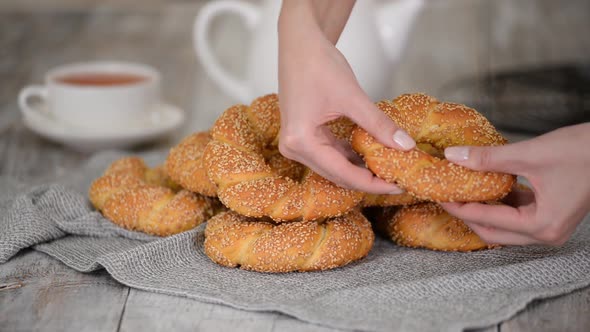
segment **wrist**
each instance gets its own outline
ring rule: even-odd
[[[318,23],[315,17],[311,0],[284,0],[280,12],[278,20],[278,26],[279,34],[286,32],[308,28],[314,28],[319,29]]]
[[[297,59],[296,53],[300,55],[301,51],[307,52],[318,49],[318,45],[325,42],[325,37],[314,15],[311,0],[285,0],[282,6],[278,22],[279,48],[279,58],[283,55],[289,54],[288,59]]]
[[[307,32],[319,32],[334,45],[335,45],[341,34],[352,10],[356,0],[325,0],[321,1],[307,0],[283,0],[278,22],[279,35],[287,33],[294,30],[305,30]]]

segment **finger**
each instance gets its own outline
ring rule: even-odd
[[[464,222],[469,227],[485,242],[489,244],[512,245],[526,245],[538,243],[535,239],[521,234],[500,229],[489,227],[484,226],[474,223]]]
[[[529,149],[526,143],[523,142],[519,143],[511,144],[500,146],[459,146],[449,147],[445,149],[445,158],[452,162],[475,170],[484,171],[491,171],[522,175],[522,171],[526,169],[527,161],[529,153]]]
[[[320,129],[321,130],[320,141],[327,145],[331,145],[350,161],[352,163],[358,166],[364,166],[365,163],[361,156],[356,153],[352,148],[349,142],[345,140],[336,138],[329,128],[325,126],[321,126]]]
[[[531,234],[535,231],[534,220],[528,210],[528,207],[522,208],[516,208],[506,205],[488,205],[480,203],[441,203],[441,205],[446,211],[464,221],[484,226],[496,228],[514,232]]]
[[[417,146],[414,140],[409,134],[399,127],[384,113],[373,103],[368,98],[365,98],[356,105],[344,110],[344,114],[374,137],[380,142],[386,146],[397,149],[404,150],[409,150]]]
[[[321,126],[301,137],[305,139],[295,140],[292,144],[290,138],[287,134],[287,140],[282,135],[279,147],[280,152],[286,157],[297,161],[305,165],[310,168],[321,176],[342,187],[370,193],[381,194],[398,194],[404,192],[400,188],[374,176],[368,169],[354,165],[349,159],[354,159],[351,151],[344,148],[326,127]]]
[[[338,151],[353,164],[362,167],[364,167],[365,163],[361,156],[354,152],[348,142],[341,140],[337,140],[335,144],[334,143],[334,148]]]
[[[377,177],[366,168],[357,166],[352,163],[342,154],[332,146],[328,145],[320,145],[307,156],[307,163],[309,167],[323,177],[342,187],[375,194],[398,194],[404,192],[400,188]]]

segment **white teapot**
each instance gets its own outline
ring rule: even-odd
[[[277,23],[281,4],[280,0],[263,0],[259,6],[238,0],[221,0],[210,2],[201,9],[195,20],[193,35],[196,54],[208,75],[229,95],[238,101],[247,104],[258,96],[278,91],[278,44]],[[350,64],[361,86],[373,101],[389,97],[394,67],[403,49],[409,31],[415,18],[424,4],[424,0],[392,0],[383,4],[373,0],[358,0],[355,5],[337,45]],[[245,25],[254,36],[249,51],[244,52],[247,57],[247,76],[245,80],[238,79],[221,66],[211,50],[209,39],[210,24],[215,17],[224,14],[233,14],[243,19]]]

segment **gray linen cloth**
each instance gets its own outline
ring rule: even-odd
[[[533,300],[567,293],[590,284],[590,227],[587,221],[581,224],[573,238],[560,248],[540,247],[510,247],[471,253],[451,253],[403,248],[379,238],[369,256],[356,263],[330,271],[309,273],[266,274],[221,267],[211,262],[203,252],[203,226],[174,236],[160,238],[120,229],[93,210],[85,197],[88,186],[111,162],[123,155],[114,153],[96,155],[86,166],[54,184],[32,187],[0,177],[0,263],[6,262],[22,249],[30,247],[48,254],[78,271],[89,272],[104,268],[118,281],[131,287],[223,304],[246,310],[278,311],[305,321],[343,329],[425,331],[459,331],[465,328],[489,326],[511,317]],[[143,156],[153,166],[163,159],[163,153]]]

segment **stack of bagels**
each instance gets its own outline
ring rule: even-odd
[[[277,94],[270,94],[256,99],[249,105],[234,105],[223,113],[208,132],[196,133],[186,138],[171,150],[163,167],[149,169],[140,158],[130,157],[116,161],[92,184],[89,194],[91,202],[109,219],[126,228],[164,236],[184,231],[207,221],[204,246],[207,256],[218,264],[263,272],[313,271],[335,268],[365,257],[373,246],[374,236],[371,224],[362,212],[370,206],[375,227],[400,245],[438,250],[467,251],[489,247],[461,221],[447,214],[434,202],[457,201],[496,201],[508,194],[515,180],[514,176],[500,173],[476,172],[448,162],[440,156],[445,147],[455,145],[499,145],[507,142],[481,114],[463,105],[439,102],[434,98],[421,94],[402,95],[394,100],[380,102],[376,105],[418,142],[416,150],[404,152],[385,147],[361,128],[342,118],[328,124],[335,136],[349,141],[355,151],[363,157],[368,168],[378,176],[403,188],[407,192],[400,195],[372,195],[339,187],[300,164],[284,157],[278,151],[280,116]]]

